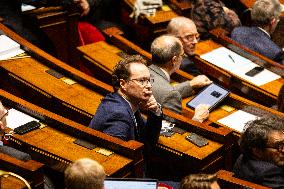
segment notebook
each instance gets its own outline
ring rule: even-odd
[[[158,185],[158,181],[155,179],[149,179],[131,178],[106,178],[104,182],[104,187],[107,189],[157,189]]]
[[[204,104],[209,105],[209,111],[211,111],[221,102],[229,95],[230,91],[214,83],[211,84],[205,88],[200,92],[192,99],[186,104],[188,108],[194,109],[200,104]]]

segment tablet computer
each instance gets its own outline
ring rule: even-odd
[[[106,178],[104,182],[104,188],[109,189],[157,189],[158,185],[158,180],[154,179],[149,179],[131,178]]]
[[[205,104],[209,105],[209,111],[211,111],[223,100],[229,95],[230,91],[214,83],[211,84],[205,88],[200,92],[192,99],[186,104],[188,108],[194,109],[200,104]]]

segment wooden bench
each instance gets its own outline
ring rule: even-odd
[[[47,35],[54,45],[56,54],[59,59],[75,67],[76,67],[79,60],[77,54],[76,48],[79,44],[78,24],[78,20],[80,15],[78,10],[70,7],[69,8],[65,8],[61,6],[57,6],[55,7],[44,7],[37,9],[31,10],[24,13],[27,17],[27,23],[31,24],[36,25]]]
[[[0,169],[7,172],[11,172],[19,175],[29,182],[28,183],[31,185],[32,188],[40,189],[39,188],[43,189],[44,188],[43,177],[43,164],[33,160],[23,161],[17,159],[5,154],[1,153],[0,154]],[[10,180],[3,179],[3,178],[2,174],[1,184],[1,188],[24,188],[25,186],[23,182],[18,179],[16,179],[13,177],[9,177]]]
[[[80,158],[88,157],[97,161],[103,165],[107,175],[117,177],[142,177],[142,172],[143,158],[142,154],[143,144],[135,141],[130,141],[126,142],[120,139],[113,137],[92,129],[48,111],[35,105],[21,99],[2,90],[0,90],[0,99],[4,106],[8,108],[13,108],[31,116],[39,120],[42,127],[23,135],[14,134],[10,139],[9,145],[13,146],[32,155],[33,159],[46,164],[55,170],[61,172],[71,163]],[[74,143],[78,139],[84,140],[95,145],[92,150]]]

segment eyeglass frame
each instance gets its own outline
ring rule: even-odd
[[[200,41],[200,34],[198,33],[194,33],[196,34],[187,34],[183,36],[177,36],[182,39],[186,39],[186,40],[191,42],[194,41],[194,37],[198,43],[199,39]]]
[[[272,146],[267,146],[264,148],[269,148],[276,149],[278,152],[283,153],[284,153],[284,141],[279,142],[276,143]]]
[[[136,81],[143,86],[146,86],[148,84],[152,84],[154,82],[154,78],[146,78],[148,79],[144,78],[139,78],[141,79],[137,78],[133,78],[135,79],[128,79],[128,81]]]

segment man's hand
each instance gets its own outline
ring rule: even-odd
[[[74,2],[78,7],[81,11],[81,17],[84,16],[85,16],[89,13],[90,9],[90,8],[89,4],[87,0],[74,0]]]
[[[151,95],[151,96],[147,102],[146,103],[142,103],[140,106],[140,107],[142,110],[151,111],[157,114],[157,115],[161,115],[162,112],[161,109],[160,105],[159,105],[153,95]]]
[[[199,75],[195,77],[190,81],[190,83],[191,87],[196,88],[198,88],[206,86],[212,83],[212,82],[209,78],[204,75]]]
[[[209,109],[208,111],[209,105],[201,104],[199,104],[195,109],[195,113],[192,119],[192,120],[197,121],[201,123],[206,119],[209,117]]]

